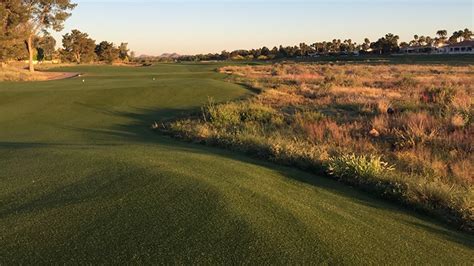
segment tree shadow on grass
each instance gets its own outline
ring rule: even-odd
[[[471,248],[474,247],[474,238],[469,234],[455,230],[449,226],[433,219],[410,208],[399,205],[379,198],[368,193],[364,193],[357,189],[340,183],[328,177],[323,177],[293,168],[277,165],[270,162],[255,159],[239,153],[213,147],[179,141],[159,134],[151,128],[152,123],[189,116],[191,114],[197,114],[200,108],[181,109],[169,108],[157,109],[135,108],[133,112],[110,111],[101,107],[82,105],[98,112],[106,113],[112,116],[117,116],[129,120],[128,124],[118,124],[108,128],[97,128],[93,129],[85,128],[73,128],[69,127],[68,129],[84,132],[92,136],[98,140],[114,140],[113,143],[121,143],[155,145],[173,150],[189,153],[204,154],[208,155],[212,154],[271,169],[291,179],[316,187],[324,189],[343,197],[354,200],[361,204],[369,207],[398,213],[409,214],[423,222],[404,221],[406,224],[427,229],[431,229],[429,231],[440,235],[447,240],[461,244]]]
[[[441,226],[434,226],[430,224],[426,223],[422,223],[414,221],[404,221],[406,224],[414,226],[422,229],[437,235],[441,235],[444,238],[450,241],[452,241],[463,245],[468,247],[472,249],[474,249],[474,241],[472,237],[472,235],[464,234],[463,233],[450,230]]]
[[[0,244],[4,262],[15,261],[38,263],[46,259],[59,262],[75,260],[102,263],[133,261],[133,256],[144,251],[143,246],[153,247],[154,252],[169,250],[166,256],[156,256],[152,259],[166,264],[175,263],[178,259],[191,264],[194,258],[207,254],[211,256],[218,251],[226,254],[229,261],[242,261],[246,259],[245,253],[233,252],[251,244],[258,246],[257,241],[251,237],[256,234],[245,220],[230,213],[226,210],[219,193],[211,187],[198,183],[184,183],[165,174],[147,173],[142,169],[129,169],[128,173],[117,171],[105,178],[99,173],[85,176],[69,184],[63,185],[46,193],[24,200],[13,200],[0,206],[0,222],[10,218],[15,219],[34,219],[31,215],[46,213],[48,218],[35,221],[33,230],[43,230],[33,238],[42,239],[47,245],[37,247],[42,252],[28,253],[28,246],[17,239],[28,240],[29,234],[3,236],[4,244]],[[52,228],[65,226],[78,227],[73,233],[66,236],[67,241],[63,242],[47,234],[51,229],[57,237],[61,230],[56,231]],[[232,240],[221,233],[216,233],[215,225],[224,218],[233,225],[225,233],[232,235]],[[143,174],[154,178],[130,178],[130,172]],[[208,243],[219,243],[225,240],[225,245],[202,245],[203,238]],[[123,195],[127,195],[127,204],[122,203]],[[102,240],[92,243],[94,237]],[[133,232],[134,237],[130,237],[129,232]],[[270,251],[278,247],[268,247]],[[82,252],[76,251],[79,246]],[[151,209],[155,215],[150,215]]]
[[[64,143],[42,142],[0,142],[0,149],[25,149],[36,148],[59,147],[71,147],[89,149],[94,146],[99,146],[103,147],[108,146],[120,146],[123,144],[106,144],[108,143],[100,144],[101,143],[94,144],[90,144],[68,143]]]
[[[115,111],[95,106],[80,104],[82,106],[94,111],[114,117],[126,118],[126,119],[131,122],[123,124],[117,124],[111,127],[97,128],[85,128],[66,126],[59,126],[60,128],[77,131],[89,134],[98,140],[115,141],[113,140],[130,142],[130,141],[142,143],[145,142],[152,144],[157,142],[157,138],[158,134],[152,130],[152,126],[155,122],[158,123],[172,119],[184,118],[193,115],[197,115],[200,110],[199,107],[187,109],[171,108],[163,108],[158,110],[154,110],[146,108],[134,108],[134,112],[129,112]]]

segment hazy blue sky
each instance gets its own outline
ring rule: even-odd
[[[203,0],[185,0],[173,1],[156,0],[122,1],[104,0],[100,1],[86,0],[75,0],[79,4],[73,12],[73,16],[67,21],[63,32],[53,34],[60,43],[60,35],[75,28],[88,33],[96,41],[108,40],[117,43],[124,41],[128,42],[130,48],[140,54],[160,54],[166,52],[177,52],[183,54],[218,52],[223,50],[246,49],[264,46],[293,45],[301,42],[312,43],[316,41],[350,38],[360,43],[365,36],[373,40],[389,32],[397,34],[404,40],[410,40],[414,34],[425,35],[433,35],[439,29],[446,29],[450,33],[455,30],[474,27],[474,0],[400,0],[396,1],[380,0],[351,1],[345,0],[326,1],[318,0],[283,1],[261,0]]]

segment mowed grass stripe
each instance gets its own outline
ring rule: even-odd
[[[376,199],[333,181],[296,170],[254,160],[221,150],[178,142],[155,134],[149,127],[154,120],[169,118],[200,107],[210,96],[221,102],[250,94],[242,87],[225,82],[222,77],[213,71],[218,65],[172,65],[164,64],[148,68],[102,67],[74,67],[61,70],[85,73],[101,73],[95,79],[80,85],[77,79],[32,83],[0,83],[0,170],[0,262],[47,263],[155,262],[170,263],[229,263],[235,261],[251,263],[336,263],[347,264],[376,263],[473,263],[473,237],[439,224],[425,217]],[[159,73],[162,78],[152,82],[144,73]],[[179,72],[181,78],[166,74]]]

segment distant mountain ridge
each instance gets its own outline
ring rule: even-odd
[[[180,57],[181,57],[181,55],[177,53],[164,53],[158,56],[152,55],[141,54],[143,55],[138,56],[138,58],[165,58],[176,59]]]
[[[175,53],[164,53],[158,57],[167,58],[178,58],[182,55]]]

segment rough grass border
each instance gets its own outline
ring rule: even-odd
[[[343,183],[357,188],[363,191],[368,192],[380,198],[395,202],[404,206],[439,219],[458,228],[459,229],[470,233],[474,233],[474,211],[471,209],[463,209],[455,208],[447,204],[438,198],[424,198],[404,180],[400,173],[390,172],[385,172],[378,176],[373,176],[370,178],[356,178],[346,175],[338,176],[331,174],[331,170],[328,162],[324,162],[312,159],[309,156],[292,154],[279,151],[278,153],[273,149],[270,141],[262,141],[260,137],[258,141],[250,139],[236,141],[230,137],[222,135],[215,137],[204,138],[186,131],[181,131],[172,129],[171,124],[180,120],[174,120],[172,121],[167,121],[159,125],[155,124],[153,128],[161,134],[189,142],[222,148],[243,153],[251,157],[265,160],[286,166],[290,166],[329,178],[335,179]],[[186,121],[199,121],[198,117],[194,116]]]

